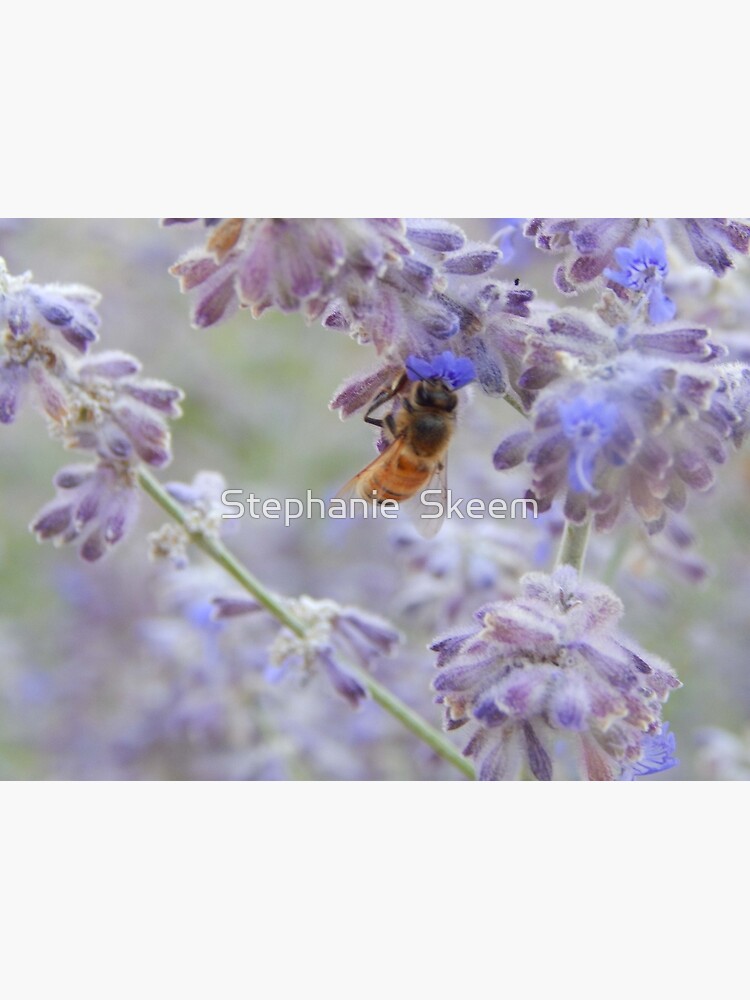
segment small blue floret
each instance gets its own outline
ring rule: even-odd
[[[426,359],[411,355],[406,359],[405,366],[408,378],[412,381],[418,381],[428,379],[441,379],[455,391],[476,379],[476,373],[473,363],[466,357],[456,357],[451,351],[446,351],[441,354],[432,358]]]
[[[603,274],[609,280],[628,288],[645,294],[649,305],[649,319],[655,323],[671,320],[675,316],[676,307],[673,301],[667,297],[663,290],[663,284],[668,272],[668,266],[665,247],[662,240],[658,239],[652,244],[640,237],[632,248],[622,247],[616,249],[613,254],[621,270],[605,268]]]
[[[638,777],[661,772],[676,766],[679,762],[674,755],[676,747],[675,735],[669,731],[669,723],[665,722],[660,733],[650,736],[646,736],[643,741],[643,754],[640,760],[626,767],[620,780],[633,780]]]

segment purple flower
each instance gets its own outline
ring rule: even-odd
[[[739,253],[746,256],[750,251],[750,226],[744,220],[730,219],[690,219],[686,218],[673,220],[675,225],[681,227],[697,260],[708,267],[718,276],[723,275],[728,269],[733,267],[733,253]]]
[[[225,220],[210,230],[206,248],[190,252],[171,269],[180,279],[183,291],[193,291],[197,298],[192,322],[198,326],[210,326],[226,317],[238,306],[248,306],[256,316],[269,307],[302,312],[307,320],[320,319],[325,327],[349,333],[362,343],[372,343],[379,354],[404,361],[408,356],[434,356],[447,339],[457,338],[453,353],[473,361],[477,379],[486,391],[500,395],[505,389],[502,358],[495,336],[483,337],[483,318],[493,302],[506,296],[506,288],[483,277],[499,260],[500,250],[489,244],[467,242],[461,230],[449,221],[428,219],[270,220]],[[517,315],[523,314],[531,291],[512,289],[503,308]]]
[[[426,380],[441,380],[447,384],[454,390],[461,388],[475,379],[476,373],[472,362],[467,358],[457,358],[451,351],[446,351],[439,355],[426,359],[410,356],[405,361],[406,374],[411,381]]]
[[[574,294],[580,289],[591,285],[602,273],[605,267],[614,263],[614,248],[629,244],[642,225],[640,219],[558,219],[537,218],[528,220],[524,234],[533,240],[537,248],[547,253],[564,255],[564,259],[555,272],[554,278],[557,288],[565,294]]]
[[[523,244],[522,234],[524,219],[520,218],[490,219],[495,229],[492,241],[500,249],[502,264],[507,265],[517,257],[519,240]]]
[[[95,309],[100,299],[99,294],[91,289],[80,285],[51,284],[43,286],[33,284],[29,273],[17,277],[9,276],[4,261],[0,257],[0,332],[5,328],[16,341],[37,342],[48,339],[52,335],[61,337],[79,353],[85,353],[92,342],[98,339],[98,330],[100,319]]]
[[[674,756],[676,746],[675,735],[669,731],[669,723],[665,722],[660,731],[644,738],[642,758],[632,764],[626,765],[621,776],[621,780],[634,780],[635,778],[662,772],[678,765],[679,761]]]
[[[564,435],[571,443],[568,471],[570,487],[575,491],[593,493],[597,492],[592,484],[595,460],[601,449],[611,437],[616,427],[618,414],[616,406],[600,400],[591,404],[582,397],[576,397],[568,402],[561,403],[559,407],[560,420]]]
[[[138,459],[155,467],[164,467],[171,459],[170,429],[166,419],[179,417],[182,391],[163,381],[140,377],[141,363],[135,358],[120,351],[108,351],[91,357],[78,366],[75,399],[66,423],[66,441],[70,447],[94,450],[106,461],[136,463]]]
[[[616,362],[583,375],[557,378],[539,394],[531,412],[532,428],[512,434],[499,445],[493,458],[496,469],[505,470],[525,461],[533,467],[532,492],[543,512],[561,494],[565,499],[565,517],[579,524],[592,512],[597,530],[609,530],[630,504],[652,533],[663,528],[668,510],[679,511],[685,507],[688,489],[705,492],[714,481],[713,466],[727,461],[727,445],[744,421],[736,409],[721,366],[709,367],[687,362],[675,363],[629,351]]]
[[[132,470],[103,462],[96,465],[75,465],[60,469],[53,479],[58,496],[40,511],[30,526],[40,541],[51,539],[58,544],[77,543],[82,558],[90,563],[99,560],[115,545],[124,539],[136,520],[140,506],[140,495]]]
[[[664,293],[663,284],[668,272],[668,265],[663,240],[657,239],[652,244],[640,237],[632,248],[620,247],[613,252],[620,270],[605,268],[603,273],[609,280],[626,288],[644,295],[648,303],[650,320],[655,324],[673,319],[676,311],[676,305]]]
[[[649,768],[657,750],[651,737],[662,731],[661,705],[680,683],[666,662],[639,649],[616,629],[624,608],[615,594],[604,586],[584,583],[570,566],[563,566],[550,575],[532,572],[521,579],[520,597],[487,605],[476,612],[474,628],[439,638],[431,647],[437,654],[438,674],[432,685],[443,708],[447,730],[468,726],[469,738],[463,753],[476,760],[478,777],[484,780],[517,779],[525,769],[538,780],[550,780],[562,766],[559,741],[572,747],[581,777],[591,780],[613,780],[641,761]]]
[[[354,607],[344,607],[331,600],[315,600],[305,595],[298,598],[288,599],[286,603],[292,615],[305,626],[305,636],[300,636],[286,627],[280,628],[269,650],[270,663],[278,669],[299,668],[308,673],[322,672],[339,694],[355,707],[365,698],[366,692],[351,670],[347,668],[347,657],[352,657],[367,670],[378,657],[391,654],[400,640],[400,634],[385,620]],[[262,610],[256,600],[244,596],[225,598],[218,598],[214,601],[217,619],[232,619],[247,614],[255,614]]]
[[[737,446],[747,430],[750,389],[750,368],[717,362],[725,350],[707,339],[708,329],[675,322],[655,325],[622,324],[613,328],[601,318],[575,309],[547,317],[547,331],[528,334],[517,385],[527,396],[532,427],[507,436],[495,451],[494,464],[499,471],[527,462],[533,467],[531,494],[544,512],[558,495],[564,498],[566,518],[580,524],[592,512],[597,529],[609,530],[631,505],[653,533],[664,527],[667,510],[680,511],[685,507],[688,489],[706,491],[714,480],[713,467],[726,461],[728,441]],[[608,317],[620,320],[615,301],[607,301]]]
[[[78,354],[85,353],[98,335],[99,318],[93,308],[99,300],[98,294],[90,289],[75,285],[33,285],[29,273],[16,277],[10,276],[0,257],[0,423],[13,423],[27,390],[32,389],[39,404],[48,416],[58,423],[68,419],[71,391],[69,379]]]
[[[197,327],[208,327],[228,317],[239,306],[250,308],[255,317],[271,307],[287,312],[302,310],[308,319],[318,318],[328,308],[341,289],[342,282],[353,282],[351,293],[361,297],[365,288],[384,272],[389,263],[409,253],[404,236],[404,228],[399,220],[273,219],[226,219],[209,228],[205,249],[190,251],[170,269],[180,280],[183,291],[195,291],[196,297],[192,320]]]
[[[658,234],[677,243],[687,254],[720,276],[733,266],[733,254],[747,255],[750,250],[750,225],[741,219],[558,219],[536,218],[528,221],[524,232],[541,251],[564,256],[555,273],[555,284],[564,294],[574,294],[593,283],[609,268],[620,262],[616,259],[617,248],[627,247],[640,236]]]
[[[462,619],[480,603],[514,594],[519,576],[526,570],[533,555],[534,542],[514,526],[498,532],[496,523],[490,523],[491,519],[467,523],[448,518],[437,538],[424,539],[409,522],[396,522],[389,536],[399,567],[400,586],[392,601],[395,611],[413,626],[420,624],[432,632]]]

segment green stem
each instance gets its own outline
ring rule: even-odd
[[[587,519],[582,525],[576,525],[567,521],[556,565],[559,566],[565,564],[570,565],[580,573],[583,567],[590,530],[590,519]]]
[[[406,728],[428,745],[437,753],[471,779],[475,778],[474,768],[470,761],[452,744],[445,740],[441,732],[433,727],[389,690],[367,673],[349,663],[349,668],[375,701],[395,718]]]
[[[177,501],[173,499],[147,469],[140,467],[138,473],[139,483],[146,493],[167,513],[184,528],[193,542],[216,562],[246,590],[256,598],[258,602],[293,632],[302,637],[305,633],[305,626],[286,610],[282,602],[266,589],[262,583],[217,539],[199,531],[191,530],[184,511]]]
[[[287,611],[282,602],[275,596],[216,538],[190,528],[184,510],[166,491],[158,480],[146,468],[141,467],[138,472],[138,479],[142,488],[158,505],[186,531],[194,544],[219,565],[280,622],[301,638],[305,637],[306,629],[303,623]],[[369,674],[349,663],[349,668],[373,699],[410,731],[470,779],[475,777],[473,765],[442,734]]]

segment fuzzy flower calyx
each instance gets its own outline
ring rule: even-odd
[[[444,706],[446,729],[468,728],[470,736],[463,753],[475,760],[480,780],[517,779],[524,769],[542,781],[563,773],[569,758],[579,776],[591,780],[612,780],[658,769],[649,762],[658,749],[657,737],[662,733],[661,705],[680,683],[666,662],[639,649],[616,629],[624,607],[608,587],[584,583],[571,566],[563,566],[552,574],[530,573],[522,578],[520,597],[487,605],[475,614],[475,627],[441,638],[433,644],[439,672],[433,683],[438,702]],[[662,740],[660,760],[667,766],[670,747]]]
[[[636,247],[654,239],[670,238],[691,259],[710,269],[719,277],[734,266],[734,255],[750,253],[750,227],[746,220],[732,219],[567,219],[533,218],[527,222],[524,232],[544,252],[562,256],[562,263],[557,267],[554,277],[557,288],[565,294],[574,294],[593,283],[617,263],[626,273],[630,271],[627,258],[618,260],[618,248],[626,248],[632,244],[636,255],[641,256]]]
[[[13,423],[26,391],[32,390],[47,419],[49,434],[67,448],[88,451],[96,462],[62,468],[54,478],[57,496],[38,513],[30,526],[40,540],[52,539],[55,544],[76,543],[85,561],[97,561],[126,536],[136,519],[140,505],[136,469],[141,462],[161,468],[171,460],[169,419],[179,417],[182,392],[164,381],[142,377],[140,361],[121,351],[91,351],[90,346],[98,337],[99,318],[95,308],[100,298],[97,292],[79,285],[34,285],[29,274],[13,278],[0,259],[0,423]]]
[[[663,528],[668,510],[679,512],[685,507],[689,490],[705,491],[713,484],[715,466],[726,462],[730,445],[739,445],[747,427],[749,367],[720,360],[726,352],[721,345],[710,340],[707,328],[674,321],[652,325],[635,322],[610,326],[604,319],[576,309],[548,316],[546,333],[527,337],[520,385],[529,394],[530,427],[507,436],[494,452],[494,465],[501,472],[527,461],[532,470],[531,493],[544,511],[559,497],[565,504],[565,517],[579,524],[592,513],[598,530],[608,530],[632,507],[653,534]],[[608,316],[618,318],[610,300]]]

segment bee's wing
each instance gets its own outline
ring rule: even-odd
[[[419,493],[419,502],[413,507],[415,526],[420,534],[427,539],[437,534],[444,522],[448,504],[447,481],[447,453],[437,466],[429,482]],[[422,499],[426,491],[434,491],[428,499]],[[435,509],[439,502],[440,510]],[[435,491],[439,491],[439,495],[435,496]]]
[[[398,435],[391,443],[366,466],[341,487],[333,497],[348,502],[352,497],[361,498],[360,487],[363,481],[367,479],[376,468],[381,470],[397,459],[405,442],[405,435]]]

